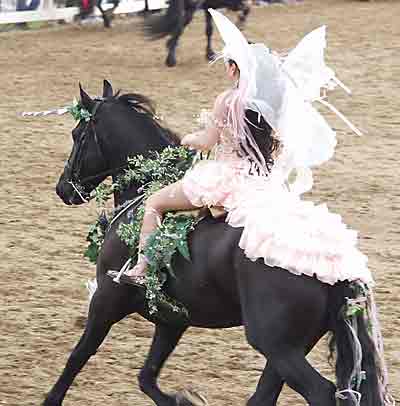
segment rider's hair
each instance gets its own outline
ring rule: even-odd
[[[264,158],[268,171],[270,171],[274,163],[273,153],[279,149],[280,144],[279,140],[273,137],[273,132],[271,127],[265,120],[262,115],[249,109],[245,111],[246,120],[249,131],[250,131]],[[240,72],[239,68],[236,62],[232,59],[228,59],[227,62],[230,66],[235,65],[236,69]]]
[[[278,150],[280,146],[279,140],[273,137],[273,131],[271,127],[265,120],[262,115],[252,110],[247,109],[245,112],[247,126],[264,158],[268,171],[270,171],[274,163],[274,159],[273,156],[274,152]]]

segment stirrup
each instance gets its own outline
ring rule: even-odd
[[[137,275],[131,276],[124,274],[122,274],[120,278],[120,282],[123,284],[131,285],[145,289],[146,287],[146,281],[147,279],[145,275]]]
[[[130,285],[144,289],[146,288],[146,276],[144,275],[133,276],[129,276],[124,273],[120,274],[120,271],[110,270],[109,269],[106,273],[109,277],[113,278],[113,281],[120,284],[120,283]]]
[[[118,283],[118,284],[120,283],[120,279],[121,277],[129,267],[130,264],[132,260],[132,258],[129,258],[118,272],[116,271],[111,270],[107,271],[107,275],[112,277],[114,282]]]

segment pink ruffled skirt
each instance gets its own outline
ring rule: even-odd
[[[183,183],[184,193],[194,206],[222,206],[228,211],[227,222],[234,227],[242,227],[243,231],[239,243],[248,258],[253,261],[262,258],[267,265],[280,267],[298,275],[303,274],[316,277],[324,283],[333,284],[339,281],[360,281],[369,285],[373,285],[373,278],[367,266],[367,257],[357,248],[357,232],[348,228],[342,221],[341,216],[330,212],[325,204],[317,205],[309,201],[305,201],[287,189],[280,180],[272,175],[268,178],[247,175],[249,168],[243,163],[219,161],[201,161],[184,176]]]

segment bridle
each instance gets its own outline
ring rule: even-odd
[[[80,178],[81,168],[82,170],[83,154],[84,148],[88,140],[89,131],[91,128],[95,143],[102,157],[106,163],[107,167],[111,166],[101,141],[97,134],[95,125],[96,121],[96,115],[105,100],[104,98],[96,98],[92,100],[96,103],[95,104],[82,132],[80,136],[79,140],[72,153],[65,165],[65,171],[67,175],[67,179],[64,181],[70,184],[76,193],[84,203],[88,202],[95,196],[90,196],[90,192],[86,192],[84,184],[94,186],[96,180],[112,175],[120,171],[124,166],[103,171],[95,175],[88,176],[84,178]]]

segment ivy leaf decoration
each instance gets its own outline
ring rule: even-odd
[[[103,217],[99,217],[98,221],[90,227],[87,238],[89,245],[84,253],[84,257],[94,264],[96,264],[98,255],[104,238],[104,232],[103,227],[101,223],[103,221]]]
[[[150,152],[148,159],[141,155],[128,159],[128,169],[110,186],[102,184],[96,190],[95,194],[97,203],[104,206],[115,190],[121,192],[127,189],[133,184],[141,186],[141,192],[144,198],[142,203],[129,219],[128,223],[120,222],[116,233],[129,249],[133,265],[137,260],[137,250],[141,226],[144,214],[144,201],[151,195],[164,187],[181,179],[189,168],[193,165],[193,152],[183,147],[168,147],[160,152]],[[149,237],[143,251],[148,261],[149,265],[146,277],[146,296],[149,313],[154,314],[158,312],[168,314],[169,319],[174,312],[178,316],[186,318],[188,313],[184,306],[165,294],[162,288],[168,276],[176,277],[172,268],[172,259],[176,253],[180,253],[186,260],[190,261],[189,245],[187,239],[189,234],[194,228],[196,220],[190,213],[166,213],[161,225]],[[104,216],[100,216],[99,221],[90,227],[87,239],[89,246],[83,255],[95,264],[103,242],[108,223],[104,220]],[[90,113],[81,107],[79,103],[75,102],[70,111],[76,119],[90,119]],[[162,313],[159,317],[163,317]]]
[[[191,261],[190,256],[189,247],[187,243],[187,241],[186,239],[182,241],[180,240],[178,241],[177,246],[178,251],[187,261]]]
[[[98,255],[98,246],[91,242],[84,253],[84,257],[88,259],[91,263],[96,264]]]
[[[364,310],[361,306],[357,305],[350,305],[352,306],[348,306],[346,310],[346,314],[347,318],[354,317],[360,315],[362,315]]]
[[[91,113],[82,106],[81,103],[74,99],[73,104],[67,108],[67,111],[72,115],[75,120],[75,121],[79,121],[83,120],[87,123],[91,118]]]

